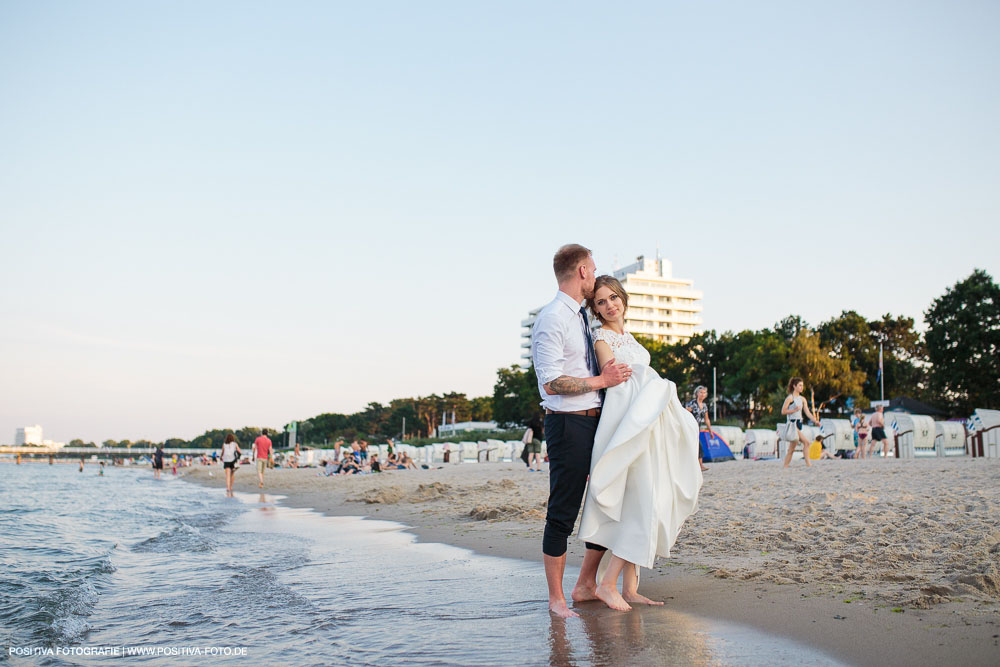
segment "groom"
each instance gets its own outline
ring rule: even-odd
[[[532,356],[545,415],[544,431],[550,464],[550,490],[542,547],[549,597],[549,610],[562,618],[579,616],[568,608],[562,586],[566,560],[567,543],[580,509],[590,469],[591,453],[602,405],[600,390],[622,384],[632,372],[629,366],[611,361],[599,370],[584,304],[585,299],[593,296],[596,266],[589,249],[577,244],[569,244],[560,248],[554,256],[553,267],[559,288],[556,297],[540,311],[532,327]],[[596,599],[595,588],[597,570],[605,548],[588,542],[586,554],[571,598],[576,601]]]

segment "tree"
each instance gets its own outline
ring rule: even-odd
[[[789,315],[774,325],[774,332],[781,336],[786,342],[791,343],[801,330],[809,328],[808,324],[801,316],[795,315]]]
[[[884,349],[883,380],[887,392],[897,396],[902,395],[937,403],[937,398],[928,392],[927,373],[928,366],[925,340],[914,328],[914,318],[901,316],[895,317],[886,313],[881,320],[870,321],[871,332],[875,341],[882,344]],[[868,372],[873,390],[877,384],[877,370]],[[873,350],[875,358],[874,368],[877,368],[877,353]],[[868,396],[874,399],[877,394],[873,391]]]
[[[838,358],[820,344],[820,336],[807,329],[801,329],[792,342],[789,353],[789,362],[791,374],[801,376],[805,381],[814,415],[819,416],[819,411],[836,402],[842,404],[847,397],[858,399],[862,396],[863,384],[866,376],[863,371],[852,370],[848,359]],[[821,402],[817,409],[816,401],[818,397]]]
[[[923,342],[919,333],[915,331],[913,318],[886,314],[879,320],[869,321],[854,311],[844,311],[837,317],[822,323],[817,329],[821,346],[829,349],[836,357],[848,360],[852,370],[865,372],[866,376],[863,386],[863,396],[870,401],[881,398],[881,390],[878,373],[879,344],[883,347],[884,383],[890,395],[904,395],[926,400],[925,359]]]
[[[493,418],[500,426],[508,428],[524,425],[531,427],[540,439],[543,428],[544,413],[540,405],[540,399],[535,372],[531,365],[525,370],[516,364],[508,368],[498,369],[492,402],[493,406]]]
[[[669,344],[652,338],[641,336],[636,336],[636,340],[645,347],[650,354],[650,367],[662,377],[672,381],[680,388],[686,387],[689,383],[695,364],[695,359],[689,342]]]
[[[80,439],[72,439],[68,444],[69,447],[81,447],[85,446],[84,440]]]
[[[788,377],[788,364],[789,346],[783,335],[767,329],[757,331],[745,330],[733,336],[731,352],[726,360],[722,377],[723,392],[749,429],[766,415],[774,411],[772,396],[781,388]]]
[[[109,439],[102,442],[103,446],[103,447],[110,448],[112,448],[117,447],[118,443],[114,440],[113,439]]]
[[[932,303],[924,318],[928,327],[925,335],[931,385],[940,387],[942,402],[958,413],[967,415],[979,407],[1000,408],[1000,296],[1000,288],[984,270],[976,269],[969,277],[957,283]]]
[[[492,421],[493,417],[493,400],[491,396],[475,397],[470,400],[470,408],[471,412],[470,419],[473,421]]]

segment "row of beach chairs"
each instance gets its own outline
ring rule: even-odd
[[[992,458],[1000,458],[1000,410],[978,409],[967,422],[935,421],[932,417],[902,413],[885,413],[886,431],[897,458],[921,458],[966,456]],[[491,440],[438,444],[420,447],[400,443],[396,447],[398,452],[407,453],[416,463],[434,467],[441,464],[482,463],[518,460],[524,447],[521,441]],[[795,435],[780,423],[776,429],[743,429],[731,426],[716,426],[712,429],[728,446],[735,458],[759,459],[782,458]],[[819,428],[804,424],[802,431],[811,442],[819,436],[830,453],[855,450],[854,430],[849,419],[822,419]],[[388,446],[384,444],[371,447],[384,461],[388,454]],[[314,455],[318,459],[333,454],[332,450],[317,450]],[[542,457],[546,455],[546,443],[542,441]]]
[[[966,456],[1000,458],[1000,411],[979,409],[966,424],[955,421],[936,421],[930,416],[901,413],[885,413],[886,431],[892,444],[897,458],[917,458]],[[795,432],[780,423],[776,429],[743,429],[729,426],[716,426],[712,430],[725,441],[736,458],[766,459],[784,457],[791,442],[796,439]],[[821,437],[825,448],[833,454],[837,451],[852,451],[856,448],[853,428],[849,419],[822,419],[819,427],[804,425],[801,432],[811,441]]]

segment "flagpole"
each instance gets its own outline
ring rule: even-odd
[[[880,399],[884,402],[884,381],[883,358],[883,343],[880,341],[879,371],[880,381]]]

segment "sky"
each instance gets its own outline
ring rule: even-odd
[[[245,2],[62,2],[1,0],[0,10],[0,443],[13,441],[16,427],[39,423],[54,441],[192,437],[212,427],[277,426],[324,412],[355,412],[370,402],[452,391],[491,395],[497,369],[520,361],[520,320],[556,293],[550,258],[562,243],[577,242],[592,248],[600,273],[659,252],[704,293],[703,330],[761,329],[794,312],[815,325],[851,308],[870,318],[889,313],[921,318],[933,299],[978,267],[1000,277],[1000,4],[986,1],[784,2]]]

